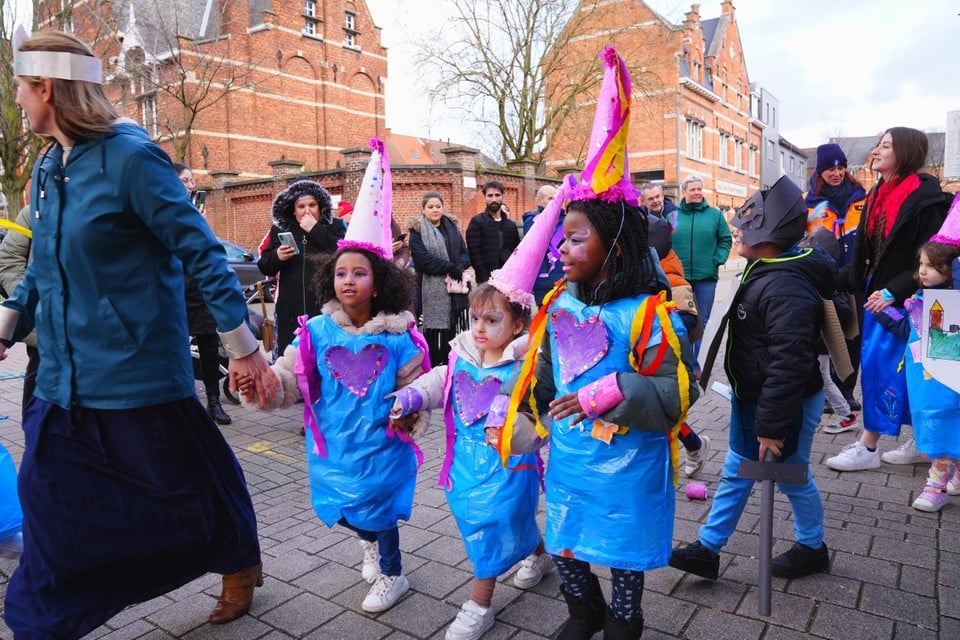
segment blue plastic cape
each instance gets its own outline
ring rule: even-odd
[[[17,489],[17,473],[14,462],[7,449],[0,443],[0,540],[7,538],[21,531],[23,516]]]
[[[456,391],[452,388],[449,400],[454,403],[452,414],[455,428],[454,450],[446,496],[464,543],[467,555],[473,564],[475,577],[481,579],[497,577],[534,551],[541,538],[535,517],[539,498],[538,458],[533,454],[510,456],[508,469],[503,467],[499,453],[485,443],[485,415],[467,417],[468,425],[458,409]],[[447,370],[447,376],[469,375],[472,383],[479,383],[490,376],[504,382],[514,371],[514,363],[505,363],[497,367],[479,368],[463,358],[456,358],[454,365]]]
[[[907,301],[911,316],[910,335],[904,357],[904,367],[917,450],[933,458],[948,457],[956,459],[960,457],[960,394],[930,376],[924,371],[920,349],[920,337],[918,329],[923,306],[922,290]]]
[[[552,422],[550,455],[545,476],[547,515],[545,543],[549,553],[621,569],[644,571],[665,566],[670,556],[675,506],[675,499],[668,433],[632,431],[613,437],[609,445],[591,436],[591,425],[586,421],[571,427],[569,418]],[[562,382],[552,312],[547,327],[551,348],[553,373],[558,397],[573,392],[611,372],[635,372],[629,361],[631,324],[645,296],[607,302],[599,313],[606,330],[608,347],[604,357],[567,383]],[[565,290],[552,307],[572,314],[578,323],[598,313],[598,307],[585,305]],[[663,337],[657,320],[647,346],[656,346]]]
[[[899,364],[903,357],[907,342],[886,330],[876,321],[871,313],[867,312],[864,316],[863,323],[861,357],[861,384],[863,400],[863,425],[870,431],[884,435],[899,436],[901,424],[910,424],[911,420],[907,395],[906,378]]]
[[[409,334],[380,333],[355,335],[346,332],[328,316],[316,316],[306,323],[317,355],[316,365],[321,381],[321,393],[314,406],[326,444],[327,459],[314,454],[314,442],[311,430],[306,430],[306,449],[312,504],[319,518],[330,527],[343,518],[354,527],[369,531],[383,531],[396,526],[398,519],[410,519],[418,464],[413,448],[399,439],[388,437],[388,416],[393,400],[385,397],[395,390],[398,369],[421,353]],[[361,397],[347,375],[326,362],[331,349],[345,349],[356,356],[371,345],[384,347],[386,354],[378,374],[362,381],[366,388]]]

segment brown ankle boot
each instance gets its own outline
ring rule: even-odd
[[[262,562],[246,570],[223,576],[222,587],[222,592],[208,619],[211,624],[223,624],[235,620],[248,612],[251,606],[255,586],[262,586]]]

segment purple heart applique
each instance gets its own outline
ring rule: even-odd
[[[559,310],[552,313],[553,330],[562,383],[567,384],[591,368],[605,356],[608,350],[608,341],[606,329],[602,320],[596,316],[588,317],[583,323],[579,323],[573,315],[563,310]]]
[[[324,357],[326,365],[335,379],[341,382],[352,393],[360,398],[364,397],[369,389],[383,371],[389,359],[389,353],[384,345],[374,344],[369,344],[356,354],[341,346],[332,347],[327,350]]]
[[[453,386],[454,396],[458,413],[463,424],[469,426],[486,416],[494,399],[497,395],[501,386],[501,381],[493,376],[484,377],[480,382],[476,382],[468,372],[461,370],[454,375]]]

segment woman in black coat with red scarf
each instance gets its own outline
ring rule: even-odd
[[[880,175],[880,180],[867,196],[866,208],[859,224],[851,262],[842,270],[838,279],[838,288],[858,294],[865,301],[861,337],[861,380],[864,430],[858,441],[849,445],[838,455],[826,460],[827,466],[840,472],[879,468],[881,461],[894,464],[909,464],[919,460],[912,440],[881,457],[877,447],[881,435],[899,436],[901,424],[909,424],[911,419],[906,399],[905,379],[899,364],[906,347],[905,341],[883,329],[873,316],[891,306],[901,307],[917,286],[912,277],[918,268],[918,249],[942,226],[952,197],[942,192],[937,177],[917,172],[925,165],[928,146],[926,133],[905,127],[894,127],[885,132],[871,153],[871,169]]]

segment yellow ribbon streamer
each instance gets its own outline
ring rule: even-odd
[[[0,218],[0,227],[4,227],[13,231],[20,233],[24,235],[28,238],[32,238],[32,234],[31,230],[25,227],[3,218]]]

